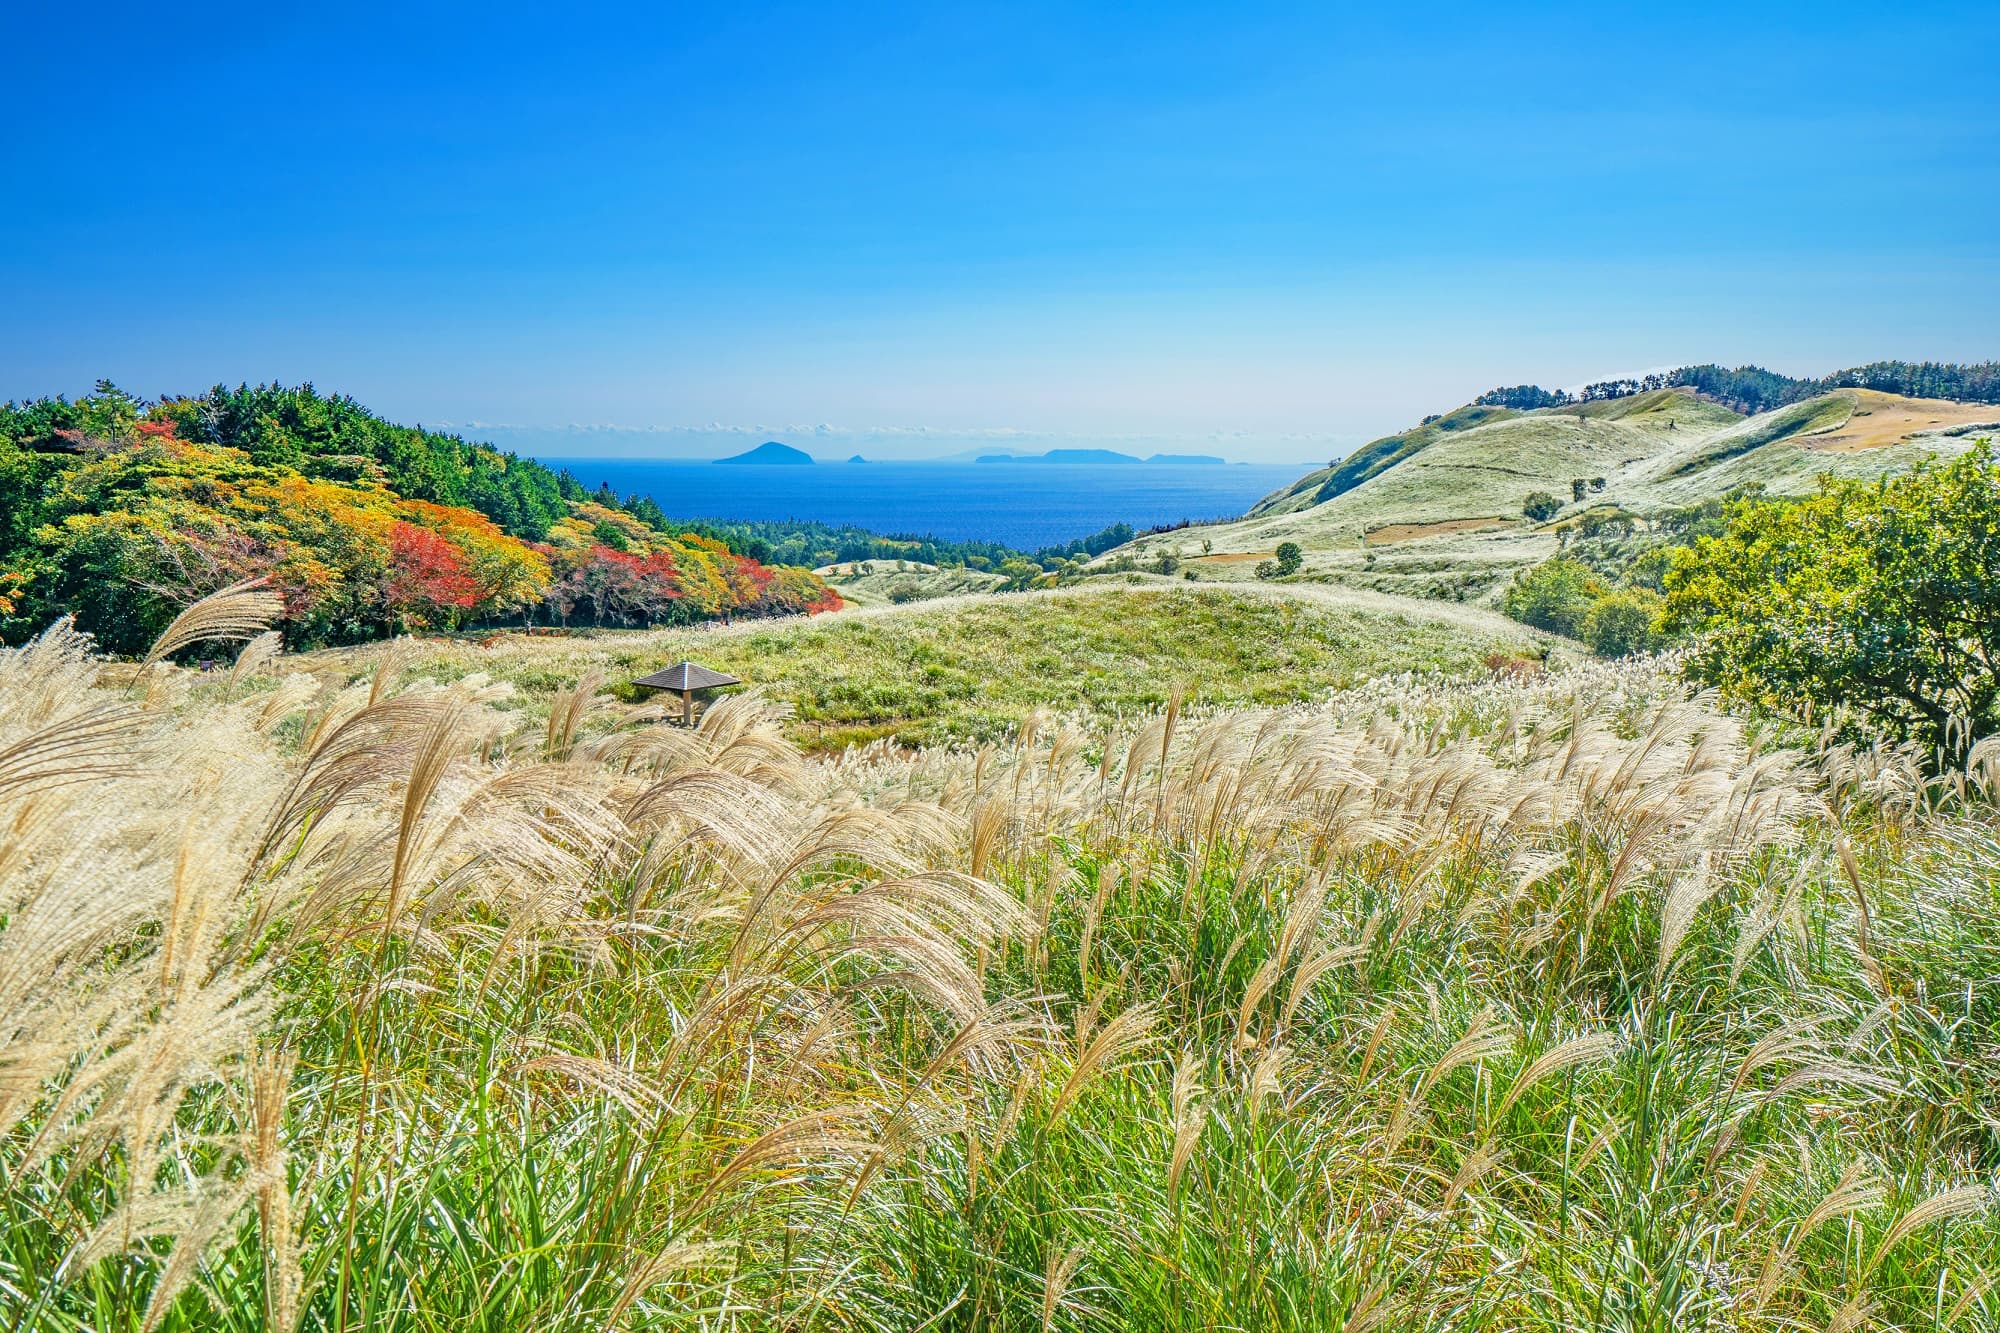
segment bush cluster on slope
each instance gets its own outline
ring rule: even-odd
[[[1501,596],[1503,613],[1528,625],[1587,642],[1600,655],[1618,658],[1660,647],[1658,594],[1644,586],[1621,586],[1608,582],[1580,560],[1568,556],[1557,556],[1521,573]]]
[[[68,612],[112,651],[135,652],[198,596],[248,577],[265,576],[285,598],[287,639],[295,645],[350,642],[411,629],[447,628],[523,615],[621,625],[823,609],[839,604],[821,580],[803,570],[768,568],[700,535],[667,535],[625,511],[590,499],[578,484],[524,459],[379,421],[347,401],[304,390],[245,390],[147,405],[107,385],[77,403],[49,400],[0,408],[0,487],[10,498],[0,525],[0,635],[16,636]]]
[[[1944,763],[1962,763],[1977,741],[2000,730],[2000,468],[1984,440],[1965,456],[1873,483],[1826,481],[1817,497],[1790,504],[1739,502],[1729,510],[1723,531],[1676,553],[1667,577],[1667,627],[1692,636],[1690,668],[1698,677],[1743,696],[1786,710],[1849,708],[1934,750]]]

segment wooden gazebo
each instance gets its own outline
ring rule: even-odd
[[[634,686],[679,693],[683,704],[683,725],[692,725],[694,696],[696,692],[742,683],[738,678],[684,661],[634,681]]]

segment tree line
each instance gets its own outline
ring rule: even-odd
[[[1752,365],[1730,369],[1716,364],[1685,366],[1669,371],[1595,382],[1574,393],[1528,385],[1495,388],[1475,398],[1474,405],[1502,407],[1524,411],[1614,399],[1663,389],[1684,387],[1744,414],[1756,414],[1842,388],[1860,388],[1913,397],[2000,404],[2000,362],[1964,364],[1890,360],[1840,370],[1819,378],[1796,378]]]
[[[1130,523],[1115,523],[1085,537],[1029,551],[996,541],[947,539],[928,534],[879,533],[850,524],[832,524],[815,520],[685,520],[674,526],[728,543],[731,548],[767,563],[795,564],[810,567],[870,560],[903,560],[997,572],[1010,562],[1024,561],[1041,568],[1080,557],[1091,558],[1131,541],[1140,535]],[[618,502],[641,518],[661,514],[657,505],[647,497],[633,496]]]

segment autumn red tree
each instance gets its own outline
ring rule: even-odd
[[[384,588],[384,601],[409,628],[454,624],[479,604],[479,586],[463,553],[446,538],[428,529],[399,521],[392,527],[389,569]]]

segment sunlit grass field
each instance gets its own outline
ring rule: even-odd
[[[57,1330],[2000,1329],[2000,757],[1927,783],[1896,748],[1832,746],[1688,698],[1663,663],[1563,664],[1547,675],[1477,669],[1462,626],[1273,598],[1233,609],[1177,590],[1020,600],[972,627],[884,616],[714,636],[703,660],[754,667],[773,696],[730,698],[697,731],[597,694],[598,681],[529,681],[615,661],[598,641],[291,658],[255,639],[228,673],[106,664],[62,626],[0,660],[0,1327]],[[867,657],[923,650],[1012,699],[1056,706],[980,746],[803,753],[774,696],[804,697],[833,655],[858,675]],[[1234,668],[1238,694],[1148,696],[1155,660]],[[180,637],[254,629],[257,606],[196,608]],[[1381,647],[1341,646],[1343,627],[1396,628]],[[914,724],[987,715],[894,704]],[[1094,663],[1123,693],[1090,694]],[[645,664],[685,642],[653,635]]]
[[[555,639],[508,634],[484,647],[469,641],[427,640],[406,648],[421,670],[448,678],[477,671],[518,688],[518,704],[531,712],[544,708],[550,692],[594,671],[612,688],[686,657],[738,677],[794,710],[787,733],[811,750],[834,750],[884,737],[909,745],[978,743],[1003,738],[1037,712],[1102,724],[1164,707],[1178,689],[1192,708],[1298,703],[1382,674],[1465,674],[1491,653],[1539,653],[1556,642],[1493,613],[1336,590],[1203,590],[1156,581],[1150,586],[949,599],[798,621]],[[363,673],[389,648],[380,646],[308,657],[342,678]]]

